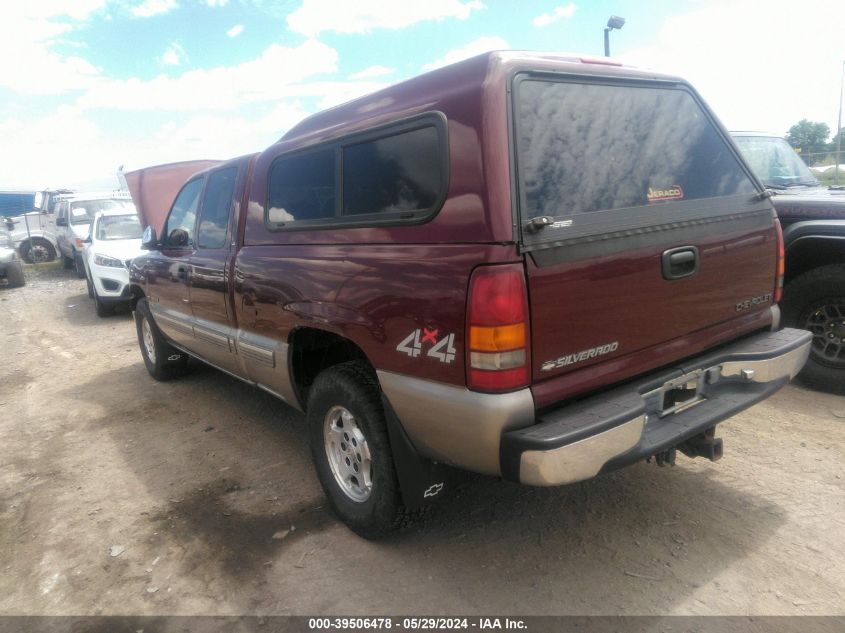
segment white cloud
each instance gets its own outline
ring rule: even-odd
[[[230,38],[234,38],[241,34],[244,30],[244,26],[240,24],[235,25],[226,32],[226,35]]]
[[[386,67],[382,65],[374,65],[358,72],[354,73],[349,76],[349,80],[354,80],[365,79],[389,75],[396,71],[392,68]]]
[[[78,21],[85,20],[106,4],[106,0],[75,0],[71,3],[64,0],[39,0],[38,2],[20,3],[8,3],[3,8],[4,20],[17,16],[24,15],[32,19],[49,19],[59,17],[66,17]]]
[[[545,13],[535,18],[532,22],[534,26],[541,27],[551,24],[561,19],[567,19],[572,17],[577,9],[577,5],[573,2],[566,4],[568,5],[555,7],[551,13]]]
[[[50,46],[58,36],[65,35],[104,6],[106,0],[82,0],[71,3],[46,0],[42,2],[18,3],[7,3],[3,8],[3,17],[0,21],[0,58],[8,61],[0,65],[0,86],[25,94],[56,94],[89,86],[99,73],[98,69],[81,57],[73,56],[63,57],[51,51]],[[19,59],[24,54],[26,63],[10,63],[9,60]]]
[[[487,52],[495,50],[509,49],[511,47],[506,40],[497,36],[485,36],[472,41],[460,48],[449,51],[445,55],[434,62],[422,66],[424,70],[431,70],[467,59],[474,56]]]
[[[138,79],[100,81],[78,99],[78,106],[86,108],[109,108],[121,110],[189,111],[202,110],[235,110],[246,104],[288,98],[291,87],[317,75],[336,72],[338,55],[336,50],[316,40],[308,40],[294,48],[272,44],[256,59],[238,65],[191,70],[175,77],[160,75],[146,82]]]
[[[0,188],[21,189],[39,189],[45,186],[102,189],[118,187],[115,171],[120,164],[128,171],[155,164],[204,158],[225,159],[261,150],[278,140],[289,128],[309,114],[296,100],[262,110],[258,116],[234,115],[179,115],[150,134],[139,133],[118,139],[111,137],[86,113],[71,107],[60,108],[57,112],[41,119],[25,122],[15,119],[0,121],[0,135],[9,146],[15,148],[14,156],[0,153]]]
[[[99,127],[74,108],[65,106],[59,108],[55,113],[35,121],[22,122],[13,118],[0,123],[0,135],[4,140],[5,146],[14,148],[14,156],[0,156],[0,169],[3,181],[0,185],[10,185],[20,188],[38,188],[46,186],[64,186],[64,182],[83,182],[104,170],[113,172],[117,165],[111,155],[114,148],[103,136]],[[113,187],[118,183],[115,178]]]
[[[322,32],[355,33],[368,33],[377,28],[400,29],[419,22],[445,19],[450,18],[467,19],[472,12],[484,8],[484,4],[479,0],[352,0],[340,2],[336,0],[303,0],[302,6],[287,17],[288,27],[293,31],[312,37]]]
[[[187,60],[187,56],[182,46],[177,41],[168,46],[161,58],[161,63],[168,66],[176,66],[180,65]]]
[[[712,0],[691,12],[665,19],[653,45],[619,54],[619,59],[632,64],[680,75],[691,82],[713,108],[729,129],[763,130],[785,133],[791,125],[803,118],[827,123],[831,129],[835,128],[839,97],[840,76],[844,54],[841,25],[845,22],[845,3],[822,0],[804,0],[798,8],[792,0],[769,0],[763,12],[755,0]]]
[[[141,4],[136,6],[131,9],[131,13],[137,17],[149,17],[169,12],[178,6],[177,0],[145,0]]]
[[[299,103],[292,102],[274,107],[256,117],[199,114],[182,121],[175,121],[165,124],[152,137],[133,146],[125,162],[127,171],[152,164],[202,158],[225,159],[262,150],[278,140],[288,129],[308,115]]]

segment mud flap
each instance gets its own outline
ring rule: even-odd
[[[386,396],[382,393],[382,400],[393,456],[404,504],[407,509],[413,511],[440,499],[450,487],[454,477],[453,469],[443,464],[439,464],[419,455],[403,428],[399,419]]]

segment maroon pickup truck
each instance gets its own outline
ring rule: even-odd
[[[306,413],[316,472],[334,510],[354,531],[371,538],[385,533],[444,493],[451,466],[538,486],[567,484],[655,456],[657,463],[674,463],[676,451],[715,460],[723,453],[715,424],[773,394],[801,369],[809,353],[810,333],[778,327],[784,244],[771,202],[714,115],[685,81],[591,59],[501,52],[488,54],[420,76],[310,117],[262,153],[217,164],[187,179],[170,207],[144,208],[144,173],[164,196],[161,166],[128,176],[136,202],[149,223],[143,243],[149,252],[130,264],[137,330],[143,360],[154,379],[166,379],[183,373],[190,355],[267,391]]]

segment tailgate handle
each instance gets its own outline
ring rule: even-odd
[[[662,255],[662,272],[664,279],[671,280],[680,279],[694,275],[698,270],[698,249],[694,246],[685,246],[666,250]]]

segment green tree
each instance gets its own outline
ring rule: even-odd
[[[839,136],[841,137],[840,144],[842,154],[841,154],[839,158],[839,162],[841,163],[845,162],[845,127],[840,128]],[[828,148],[832,155],[836,153],[837,147],[837,135],[834,134],[832,137]]]
[[[822,153],[828,151],[827,139],[830,133],[830,129],[827,124],[819,122],[813,122],[803,119],[790,128],[786,140],[797,150],[808,165],[812,165],[823,157]]]

